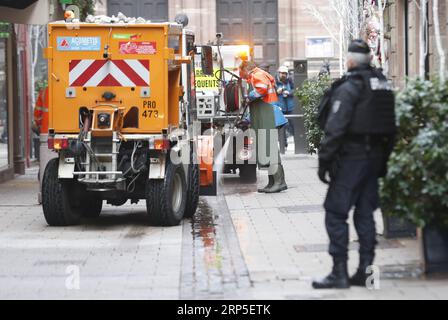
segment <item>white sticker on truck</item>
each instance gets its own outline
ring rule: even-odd
[[[57,37],[57,50],[60,51],[99,51],[101,48],[101,37]]]

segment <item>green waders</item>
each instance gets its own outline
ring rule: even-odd
[[[265,188],[257,190],[260,192],[265,193],[276,193],[287,189],[284,177],[284,172],[278,147],[278,132],[275,123],[274,110],[272,105],[261,100],[256,100],[250,104],[251,126],[254,130],[256,134],[257,158],[259,169],[268,168],[269,182]]]

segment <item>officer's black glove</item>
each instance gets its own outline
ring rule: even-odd
[[[327,180],[327,172],[328,174],[330,173],[331,163],[323,160],[319,160],[319,164],[318,173],[319,178],[323,183],[328,184],[329,182],[329,180]]]

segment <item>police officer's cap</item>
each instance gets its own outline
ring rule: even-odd
[[[348,52],[366,54],[370,53],[370,49],[367,43],[361,39],[357,39],[353,41],[352,41],[350,45],[349,44]]]

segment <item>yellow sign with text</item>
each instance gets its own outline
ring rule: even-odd
[[[219,89],[219,79],[218,79],[214,76],[210,76],[204,75],[200,69],[196,69],[198,70],[195,70],[195,78],[196,90],[203,91],[210,90],[214,90],[214,91]],[[215,68],[214,70],[214,74],[218,73],[219,68]]]

